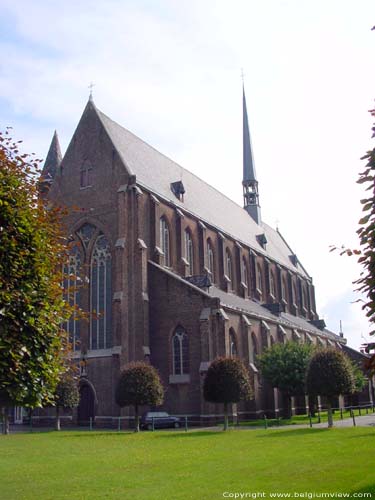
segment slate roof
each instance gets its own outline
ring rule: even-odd
[[[293,253],[279,233],[266,224],[258,225],[243,208],[195,175],[179,165],[112,120],[99,110],[95,108],[100,120],[129,172],[136,175],[136,183],[174,205],[196,217],[236,240],[271,258],[286,267],[306,277],[310,277],[299,263],[295,267],[288,257]],[[171,189],[171,183],[183,180],[185,192],[183,201],[179,201],[174,195]],[[265,251],[258,242],[256,236],[265,232],[268,243]]]
[[[245,299],[234,294],[225,292],[213,285],[209,290],[209,294],[210,296],[219,298],[222,305],[251,315],[267,321],[268,320],[289,328],[306,331],[315,335],[331,339],[336,342],[343,342],[343,339],[339,336],[327,329],[320,330],[303,318],[294,316],[288,313],[281,313],[280,316],[273,315],[269,310],[261,305],[261,304],[249,299]]]

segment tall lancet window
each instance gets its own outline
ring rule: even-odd
[[[189,374],[189,340],[187,335],[184,329],[180,326],[176,328],[176,329],[172,339],[173,363],[173,374],[178,375]]]
[[[80,350],[80,322],[77,318],[77,308],[81,308],[80,299],[80,283],[81,255],[79,249],[76,245],[72,247],[66,264],[64,267],[64,281],[63,285],[64,291],[64,298],[73,308],[73,312],[71,317],[64,325],[65,330],[69,335],[69,340],[73,350]]]
[[[236,339],[235,335],[233,330],[231,329],[229,333],[229,353],[230,357],[236,357],[238,354]]]
[[[80,187],[82,188],[86,188],[91,186],[92,184],[92,167],[91,163],[87,160],[85,160],[81,167],[80,172]]]
[[[249,282],[248,277],[248,269],[245,257],[242,258],[241,275],[241,281],[248,287]]]
[[[211,280],[214,284],[215,280],[215,270],[214,253],[212,243],[210,239],[208,239],[207,242],[207,268],[209,271]]]
[[[227,248],[226,253],[226,275],[229,279],[231,283],[233,279],[233,266],[231,254],[229,250]],[[233,284],[232,282],[232,286],[233,288]]]
[[[257,285],[258,293],[261,294],[263,293],[263,275],[262,270],[260,265],[258,263],[257,268]]]
[[[104,349],[112,346],[111,318],[112,314],[111,308],[112,304],[111,295],[111,257],[109,243],[103,234],[99,234],[96,240],[93,248],[91,260],[90,293],[90,310],[91,314],[90,321],[90,349]]]
[[[192,275],[194,271],[193,270],[194,261],[193,242],[191,234],[189,230],[185,230],[185,257],[188,265],[187,268],[187,275]]]
[[[164,255],[164,265],[168,267],[170,267],[170,235],[168,225],[164,217],[163,216],[160,220],[160,240],[161,250],[163,251]]]

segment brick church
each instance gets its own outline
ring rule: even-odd
[[[74,348],[74,355],[81,367],[80,387],[81,401],[77,414],[79,423],[97,417],[124,415],[114,401],[114,390],[121,368],[131,360],[147,360],[159,370],[166,392],[163,408],[173,414],[204,416],[221,412],[220,408],[205,402],[202,395],[203,378],[211,361],[219,355],[239,356],[249,369],[255,387],[255,399],[238,408],[254,415],[273,414],[282,408],[284,403],[278,391],[267,386],[256,366],[256,356],[273,343],[292,340],[343,349],[346,342],[344,338],[326,329],[316,310],[314,286],[311,278],[280,232],[271,228],[261,218],[258,185],[253,160],[245,98],[243,93],[243,208],[195,175],[186,170],[102,113],[90,98],[64,156],[55,133],[43,170],[44,188],[47,196],[54,204],[75,207],[67,219],[68,234],[74,242],[68,266],[69,275],[78,275],[85,284],[74,295],[73,300],[85,310],[95,312],[88,321],[70,321],[67,326]]]

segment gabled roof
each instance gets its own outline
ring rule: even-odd
[[[299,264],[293,266],[289,258],[291,252],[289,247],[276,231],[266,224],[258,225],[243,208],[195,175],[182,167],[112,120],[99,110],[91,103],[94,107],[113,144],[129,173],[136,175],[136,182],[151,192],[183,210],[195,216],[207,224],[216,228],[236,240],[271,258],[286,267],[300,274],[305,277],[309,277],[305,270]],[[182,180],[185,191],[183,201],[178,200],[174,195],[171,189],[171,183]],[[265,251],[259,244],[256,236],[265,232],[268,243]]]

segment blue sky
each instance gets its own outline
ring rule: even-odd
[[[58,130],[63,150],[67,147],[88,98],[90,81],[95,82],[94,99],[100,110],[241,204],[242,163],[241,68],[243,68],[254,154],[259,183],[263,219],[273,226],[277,225],[315,281],[318,310],[331,329],[337,330],[341,319],[350,345],[359,347],[369,328],[352,291],[352,282],[361,272],[354,261],[328,252],[330,244],[357,246],[355,231],[360,214],[361,188],[354,183],[362,166],[359,159],[371,145],[370,136],[371,120],[367,110],[373,106],[375,94],[374,42],[375,6],[373,0],[315,0],[234,0],[230,2],[221,0],[109,1],[19,1],[0,0],[2,23],[0,35],[0,127],[13,126],[15,138],[23,138],[25,150],[45,157],[54,129]]]

